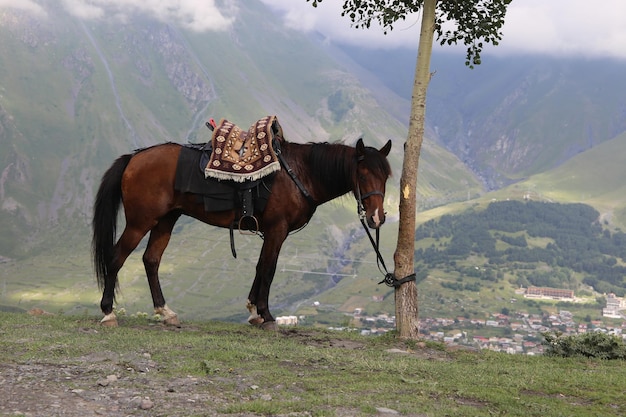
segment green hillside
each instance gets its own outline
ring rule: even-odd
[[[353,290],[354,283],[358,280],[366,298],[386,290],[376,284],[381,278],[375,268],[375,257],[356,218],[354,201],[344,198],[321,207],[305,229],[289,237],[281,253],[270,299],[270,305],[275,315],[290,315],[302,310],[314,316],[316,312],[309,309],[315,301],[323,301],[323,308],[337,310]],[[160,271],[161,282],[167,303],[185,319],[214,319],[244,321],[249,316],[245,307],[262,241],[259,237],[235,234],[235,242],[238,256],[235,260],[230,253],[228,231],[209,226],[184,217],[179,221],[162,261]],[[100,295],[91,267],[89,238],[86,234],[84,241],[73,244],[51,246],[35,256],[21,260],[13,260],[0,264],[0,304],[3,309],[17,308],[26,310],[36,306],[54,312],[99,314]],[[119,276],[118,308],[124,308],[130,313],[152,311],[152,303],[141,258],[144,241],[126,262]],[[382,233],[383,242],[390,243],[393,224]]]
[[[626,228],[626,191],[623,179],[626,178],[626,168],[621,158],[626,150],[626,134],[622,134],[614,138],[577,155],[553,169],[531,176],[507,187],[487,193],[475,199],[446,205],[418,213],[418,224],[448,214],[457,213],[478,205],[482,207],[493,201],[528,199],[538,201],[587,204],[599,211],[601,221],[613,228]]]
[[[490,203],[487,207],[477,207],[453,214],[447,214],[421,224],[416,231],[416,270],[427,278],[420,285],[423,301],[421,308],[429,317],[435,310],[442,317],[484,318],[487,312],[510,311],[543,314],[561,309],[572,312],[578,321],[600,320],[605,294],[613,293],[620,297],[626,296],[626,235],[621,231],[612,229],[600,221],[599,212],[588,205],[509,200]],[[532,286],[568,289],[575,293],[572,301],[536,300],[528,299],[515,290]]]
[[[268,114],[277,114],[288,141],[340,141],[352,144],[361,136],[368,145],[380,146],[390,139],[394,143],[390,159],[394,173],[385,201],[389,219],[382,231],[382,251],[390,267],[396,241],[398,186],[407,127],[401,115],[407,100],[396,65],[385,65],[399,84],[368,83],[378,72],[345,54],[333,53],[316,39],[280,26],[260,1],[250,1],[240,7],[237,24],[228,31],[196,33],[137,14],[126,19],[79,20],[54,1],[40,1],[47,18],[13,8],[0,8],[0,305],[6,309],[26,309],[37,306],[54,311],[88,311],[98,315],[99,296],[90,261],[90,226],[94,194],[103,173],[117,155],[164,141],[205,142],[211,137],[203,122],[224,117],[244,127]],[[602,143],[608,133],[620,130],[621,123],[614,110],[599,118],[596,97],[606,97],[606,108],[615,109],[616,92],[595,96],[592,80],[567,71],[552,79],[566,84],[589,83],[571,95],[560,93],[548,100],[544,96],[553,84],[541,82],[540,72],[513,71],[515,64],[472,74],[459,63],[434,62],[442,69],[433,81],[429,106],[430,124],[419,164],[418,190],[419,222],[477,205],[486,206],[492,199],[521,198],[528,193],[533,199],[592,204],[612,227],[626,225],[622,187],[623,167],[619,160],[624,136]],[[353,198],[348,196],[320,208],[309,226],[289,239],[280,258],[270,300],[275,315],[301,313],[321,320],[343,321],[342,314],[360,306],[368,312],[393,312],[393,291],[376,283],[381,279],[372,249],[358,222]],[[161,266],[165,299],[184,317],[245,320],[245,304],[261,243],[258,237],[236,236],[239,259],[231,259],[227,232],[181,218]],[[150,311],[152,307],[141,259],[141,245],[121,271],[119,306],[132,311]],[[594,99],[586,117],[594,127],[592,149],[585,151],[578,136],[566,147],[570,128],[548,123],[575,110],[563,104],[577,99],[581,91]],[[515,143],[534,151],[495,156],[486,141],[463,142],[464,131],[480,139],[488,132],[512,136],[521,125],[528,127]],[[528,179],[486,195],[484,189],[524,177]],[[425,291],[425,314],[438,311],[429,292]],[[527,102],[509,101],[505,111],[495,111],[521,90]],[[542,123],[535,123],[537,115],[528,111],[536,104],[542,113]],[[609,66],[603,92],[613,79]],[[520,90],[531,79],[530,88]]]
[[[320,141],[343,141],[353,144],[360,136],[371,146],[382,146],[389,138],[395,143],[391,158],[396,176],[389,189],[393,199],[400,170],[402,144],[406,137],[406,127],[385,112],[363,84],[314,42],[299,32],[282,28],[266,18],[269,12],[262,3],[254,1],[239,10],[237,25],[228,31],[196,33],[138,15],[130,16],[128,20],[106,19],[82,22],[51,2],[41,2],[49,16],[31,15],[18,9],[3,9],[3,23],[0,27],[0,56],[13,57],[0,65],[0,118],[2,122],[0,160],[0,223],[6,231],[0,241],[0,256],[12,258],[28,257],[55,226],[73,228],[79,242],[90,218],[94,192],[101,175],[116,156],[137,148],[171,140],[201,142],[210,139],[210,133],[203,125],[208,118],[226,118],[244,127],[268,114],[277,114],[288,140],[297,142]],[[480,194],[481,185],[452,154],[429,141],[425,147],[423,175],[429,180],[419,189],[431,206],[463,197],[467,191]]]
[[[626,133],[576,156],[554,169],[531,177],[510,188],[512,190],[527,190],[532,198],[559,201],[578,202],[588,204],[600,211],[601,219],[617,227],[625,228],[626,224],[626,185],[624,181],[626,177],[626,167],[623,161],[623,156],[626,151]]]
[[[595,223],[594,227],[602,229],[602,234],[591,240],[579,236],[575,239],[582,246],[572,250],[580,256],[587,256],[607,262],[609,266],[622,267],[625,263],[621,256],[605,253],[598,258],[598,248],[607,246],[593,240],[609,236],[621,236],[626,224],[626,206],[623,179],[626,175],[622,156],[626,150],[626,136],[622,134],[574,157],[570,160],[547,172],[531,176],[527,179],[518,183],[469,201],[450,204],[418,213],[418,224],[424,226],[447,219],[459,222],[467,217],[476,224],[491,204],[519,204],[523,201],[556,206],[574,204],[593,210],[585,227],[569,220],[564,212],[555,218],[553,227],[558,224],[565,232],[571,227],[571,233],[582,233]],[[471,311],[481,314],[486,310],[497,311],[501,308],[511,308],[509,299],[519,285],[544,285],[576,289],[583,297],[589,297],[589,303],[595,304],[595,297],[607,292],[623,293],[624,289],[623,272],[617,272],[618,282],[612,284],[605,279],[612,279],[613,273],[598,267],[597,272],[583,271],[571,264],[565,264],[554,253],[540,261],[534,261],[526,264],[506,261],[503,266],[496,263],[488,268],[495,268],[492,272],[502,274],[498,280],[491,282],[467,275],[468,268],[490,264],[490,258],[483,253],[473,253],[458,257],[445,255],[445,248],[450,245],[452,236],[439,239],[426,238],[416,241],[416,250],[424,250],[433,245],[441,250],[441,262],[457,264],[453,269],[443,264],[426,269],[431,276],[420,284],[421,314],[462,314],[461,308],[472,307]],[[538,215],[528,220],[528,224],[514,232],[505,233],[485,225],[478,228],[494,238],[497,233],[501,235],[496,242],[496,250],[512,247],[502,241],[502,236],[524,237],[529,248],[543,251],[555,239],[537,236],[529,237],[529,230],[540,228],[548,230],[546,225],[540,226],[544,218]],[[586,316],[599,317],[600,307],[586,308],[583,303],[578,311],[579,319]],[[459,298],[458,277],[463,277],[459,284],[478,291],[463,291],[465,303],[448,302]],[[417,271],[425,267],[422,252],[416,255]],[[528,281],[528,274],[536,270],[538,282]],[[460,223],[457,227],[458,237],[464,236],[464,227]],[[542,282],[541,279],[557,280],[553,282]],[[585,261],[591,266],[597,261]],[[437,298],[443,302],[438,305]]]

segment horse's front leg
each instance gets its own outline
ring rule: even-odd
[[[264,241],[256,268],[256,274],[248,299],[247,307],[250,312],[249,323],[264,329],[276,330],[275,318],[271,315],[268,302],[270,289],[275,273],[279,254],[283,243],[287,236],[286,227],[284,231],[265,234]]]

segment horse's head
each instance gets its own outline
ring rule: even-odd
[[[389,163],[386,158],[390,151],[391,147],[391,142],[390,140],[379,150],[372,147],[366,147],[363,143],[362,139],[358,139],[356,146],[357,166],[354,193],[357,200],[359,215],[364,216],[369,227],[375,229],[380,227],[385,221],[385,212],[383,206],[386,182],[391,174],[391,169]]]

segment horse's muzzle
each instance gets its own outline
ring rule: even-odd
[[[375,209],[373,214],[369,216],[367,216],[367,223],[370,228],[375,229],[379,228],[385,221],[385,212],[381,210],[380,212],[378,208],[376,209]]]

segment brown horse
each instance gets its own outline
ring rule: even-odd
[[[95,201],[93,222],[93,259],[99,286],[103,291],[100,307],[104,315],[102,325],[117,326],[117,319],[113,309],[118,272],[129,255],[149,231],[150,235],[143,257],[143,261],[156,313],[160,315],[166,324],[179,325],[178,315],[167,306],[159,283],[158,270],[162,255],[167,245],[177,219],[184,214],[214,226],[229,228],[242,217],[240,209],[214,212],[207,212],[196,194],[179,192],[174,187],[178,159],[182,145],[167,143],[136,151],[118,158],[104,174]],[[256,270],[256,274],[248,297],[249,323],[265,328],[275,329],[275,322],[267,304],[280,250],[289,233],[306,225],[319,205],[352,191],[370,228],[379,228],[386,221],[383,206],[386,181],[392,173],[386,157],[391,149],[391,140],[379,150],[365,146],[360,138],[355,147],[339,144],[323,143],[297,144],[281,139],[282,169],[275,174],[270,195],[263,212],[254,214],[258,221],[258,232],[264,239]],[[116,244],[117,215],[121,203],[124,208],[126,226]]]

